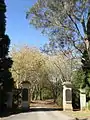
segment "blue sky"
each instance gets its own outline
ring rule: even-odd
[[[11,46],[15,44],[16,45],[21,45],[25,44],[31,46],[38,47],[38,48],[43,46],[48,40],[48,38],[47,37],[42,35],[40,32],[41,31],[36,30],[32,25],[29,25],[29,23],[27,19],[26,18],[26,12],[28,9],[28,8],[32,7],[32,5],[38,0],[5,0],[7,6],[7,10],[6,15],[7,19],[5,20],[7,20],[6,29],[6,34],[8,34],[11,40]]]

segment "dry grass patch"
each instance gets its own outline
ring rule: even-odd
[[[90,111],[63,111],[63,113],[69,116],[76,118],[76,117],[79,118],[89,118],[88,120],[90,120],[90,116]]]

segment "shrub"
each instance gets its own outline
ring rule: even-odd
[[[56,100],[56,104],[60,107],[63,108],[63,100],[62,95],[59,95]]]
[[[88,102],[88,108],[90,111],[90,99]]]

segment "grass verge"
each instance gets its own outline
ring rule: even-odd
[[[78,118],[89,118],[90,120],[90,111],[63,111],[63,113],[71,117]]]

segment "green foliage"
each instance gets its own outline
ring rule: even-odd
[[[75,88],[75,86],[73,86],[72,93],[72,104],[73,110],[77,109],[78,111],[80,108],[80,93],[79,89]]]
[[[53,97],[52,91],[49,90],[45,88],[43,88],[42,93],[43,100],[50,99],[54,98]]]
[[[87,28],[87,35],[89,42],[90,40],[90,9],[89,7],[88,15]]]
[[[15,81],[17,89],[18,88],[20,88],[22,80],[23,81],[29,81],[30,83],[31,95],[31,99],[40,99],[53,98],[55,101],[59,95],[62,91],[62,84],[63,80],[65,80],[67,81],[71,73],[70,72],[67,76],[66,74],[70,69],[71,66],[69,66],[69,60],[67,64],[66,62],[67,60],[65,56],[61,54],[54,56],[50,56],[42,53],[36,49],[24,46],[23,48],[16,48],[12,51],[11,55],[14,62],[12,67],[11,70],[13,77]],[[66,69],[67,67],[67,71]],[[64,78],[66,79],[63,79]]]
[[[13,108],[15,112],[15,109],[19,108],[21,104],[21,98],[22,100],[21,95],[22,90],[20,89],[14,89],[13,92]]]
[[[6,102],[8,98],[7,99],[8,95],[7,97],[7,92],[12,91],[12,89],[14,86],[14,84],[12,76],[9,70],[9,68],[11,68],[13,62],[9,56],[8,57],[9,48],[10,40],[8,36],[9,35],[5,35],[6,20],[4,19],[6,18],[5,14],[6,10],[6,6],[4,0],[0,0],[0,112],[4,112],[4,111],[6,108],[5,102]]]
[[[84,50],[82,58],[82,64],[83,62],[82,68],[84,72],[85,77],[83,81],[83,83],[81,87],[86,89],[86,93],[88,98],[90,99],[90,62],[87,50]]]
[[[82,54],[82,69],[84,70],[81,70],[74,72],[74,76],[72,82],[75,87],[75,88],[79,89],[80,87],[85,88],[86,88],[87,94],[88,97],[90,92],[89,90],[90,82],[90,4],[89,0],[69,0],[65,1],[61,0],[62,1],[50,0],[37,0],[36,4],[30,9],[27,12],[27,16],[26,16],[30,23],[31,24],[35,26],[36,28],[41,30],[42,32],[43,33],[48,35],[49,37],[49,44],[45,44],[45,46],[41,50],[47,53],[51,53],[62,50],[65,53],[63,54],[68,54],[70,58],[71,55],[75,57],[81,57]],[[89,39],[84,39],[87,38]]]
[[[73,74],[72,83],[75,88],[79,90],[82,85],[85,78],[85,75],[82,69],[80,67],[80,69],[73,72]]]
[[[80,89],[83,84],[85,77],[85,75],[82,69],[80,67],[80,69],[73,72],[72,85],[72,103],[73,109],[78,109],[79,111],[80,107]]]
[[[63,108],[63,101],[62,92],[57,98],[56,100],[56,104],[60,107]]]
[[[36,27],[37,28],[41,30],[41,31],[49,36],[49,44],[45,44],[44,48],[41,50],[47,53],[53,53],[53,52],[62,50],[64,53],[65,54],[71,55],[75,57],[77,56],[81,57],[82,54],[82,61],[83,65],[82,67],[83,71],[81,70],[80,69],[79,73],[75,72],[74,80],[72,81],[75,87],[78,89],[81,87],[86,89],[87,92],[89,96],[89,93],[90,79],[89,75],[90,77],[90,1],[88,0],[69,0],[65,1],[61,0],[62,1],[50,0],[37,0],[36,4],[30,9],[27,12],[27,16],[26,16],[30,23]]]
[[[62,1],[64,0],[59,1],[53,0],[37,0],[36,4],[30,9],[27,11],[26,16],[26,17],[32,25],[33,25],[37,28],[43,31],[41,32],[47,34],[48,34],[49,38],[49,45],[45,45],[44,52],[46,49],[47,53],[49,51],[54,52],[52,51],[57,50],[70,51],[75,50],[76,53],[77,49],[79,52],[82,52],[82,50],[84,47],[84,38],[86,34],[86,29],[87,18],[89,11],[89,0],[75,0],[77,1],[72,0]]]
[[[89,99],[88,106],[89,111],[90,109],[90,101]]]
[[[5,26],[6,22],[5,18],[6,18],[5,14],[6,10],[6,6],[4,0],[1,0],[0,3],[0,38],[2,34],[3,36],[5,32]]]
[[[89,70],[90,68],[90,62],[87,50],[84,50],[82,57],[81,63],[82,62],[83,63],[82,67],[83,71]]]

